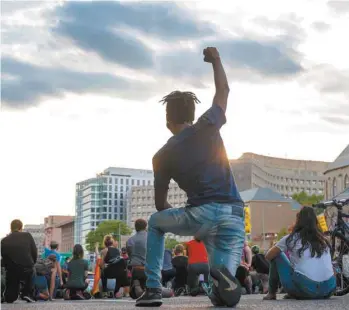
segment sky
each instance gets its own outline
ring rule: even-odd
[[[203,62],[202,49],[208,46],[217,46],[227,73],[231,91],[227,111],[227,123],[221,131],[230,158],[237,158],[244,152],[253,152],[265,155],[298,159],[333,161],[349,142],[349,46],[346,39],[349,26],[349,1],[296,0],[292,1],[268,0],[264,1],[237,0],[233,1],[139,2],[1,1],[1,43],[0,188],[0,235],[7,233],[10,221],[18,217],[26,224],[41,223],[45,216],[55,214],[74,214],[75,183],[90,177],[110,166],[141,168],[151,169],[151,157],[171,137],[165,126],[165,107],[158,102],[162,97],[173,90],[194,91],[201,102],[197,107],[197,117],[210,107],[214,93],[212,66]]]

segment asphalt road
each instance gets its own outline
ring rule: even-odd
[[[328,300],[308,301],[282,300],[280,295],[280,300],[271,302],[262,301],[262,295],[252,295],[248,296],[244,295],[242,299],[237,308],[237,309],[250,310],[254,309],[265,310],[286,310],[290,309],[313,310],[319,310],[324,309],[329,310],[341,310],[348,309],[349,299],[349,295],[342,297],[335,297]],[[56,300],[52,302],[38,302],[33,304],[29,304],[19,301],[13,304],[2,304],[0,309],[7,310],[32,310],[36,309],[59,310],[63,309],[68,310],[80,309],[83,310],[92,310],[96,309],[100,310],[121,309],[139,309],[134,306],[134,301],[130,299],[125,299],[123,300],[100,300],[78,301],[69,301]],[[177,298],[165,299],[161,309],[214,309],[206,297],[179,297]]]

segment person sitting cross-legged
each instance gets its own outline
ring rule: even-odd
[[[313,207],[303,207],[297,215],[296,223],[291,233],[280,240],[275,246],[270,249],[266,255],[266,259],[270,261],[269,276],[269,291],[263,300],[275,300],[278,287],[280,281],[286,293],[286,298],[305,299],[322,299],[329,298],[334,292],[336,288],[336,280],[331,260],[330,246],[328,241],[318,226],[318,221]],[[288,250],[290,257],[290,261],[285,254]]]
[[[187,284],[188,270],[187,272],[188,266],[188,257],[184,255],[184,246],[181,244],[179,244],[175,246],[174,253],[175,255],[172,260],[172,264],[175,270],[175,276],[173,280],[173,288],[175,296],[179,296],[183,293],[186,294],[187,292]]]

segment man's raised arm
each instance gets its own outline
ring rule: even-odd
[[[205,57],[204,56],[204,61],[212,64],[213,68],[216,92],[213,100],[213,104],[220,106],[224,112],[226,112],[228,95],[229,95],[229,85],[227,79],[220,57],[218,50],[214,47],[209,47],[204,49],[203,53]]]

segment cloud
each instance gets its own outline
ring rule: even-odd
[[[324,32],[330,29],[330,25],[324,22],[320,21],[317,21],[312,24],[312,27],[319,32]]]
[[[71,1],[58,8],[56,12],[59,21],[53,31],[72,40],[78,46],[83,49],[95,52],[104,59],[131,68],[148,69],[153,67],[153,51],[133,35],[127,34],[126,29],[136,30],[145,35],[160,38],[164,43],[175,40],[195,38],[209,35],[214,33],[213,25],[196,20],[187,10],[181,8],[175,4],[166,2],[148,2],[144,3],[134,2],[128,3],[99,1],[95,2],[75,2]]]
[[[59,97],[63,95],[67,92],[82,93],[94,93],[119,96],[119,98],[144,100],[153,95],[153,85],[149,83],[140,82],[105,73],[99,73],[79,72],[59,67],[44,67],[23,62],[10,57],[4,56],[1,62],[2,69],[1,90],[2,101],[6,107],[15,108],[22,108],[38,104],[43,97]]]
[[[342,125],[347,126],[349,126],[349,116],[345,117],[341,116],[323,116],[322,119],[332,124]]]
[[[344,14],[349,13],[349,1],[345,0],[337,0],[339,1],[333,0],[328,2],[328,6],[337,13],[340,14]]]

